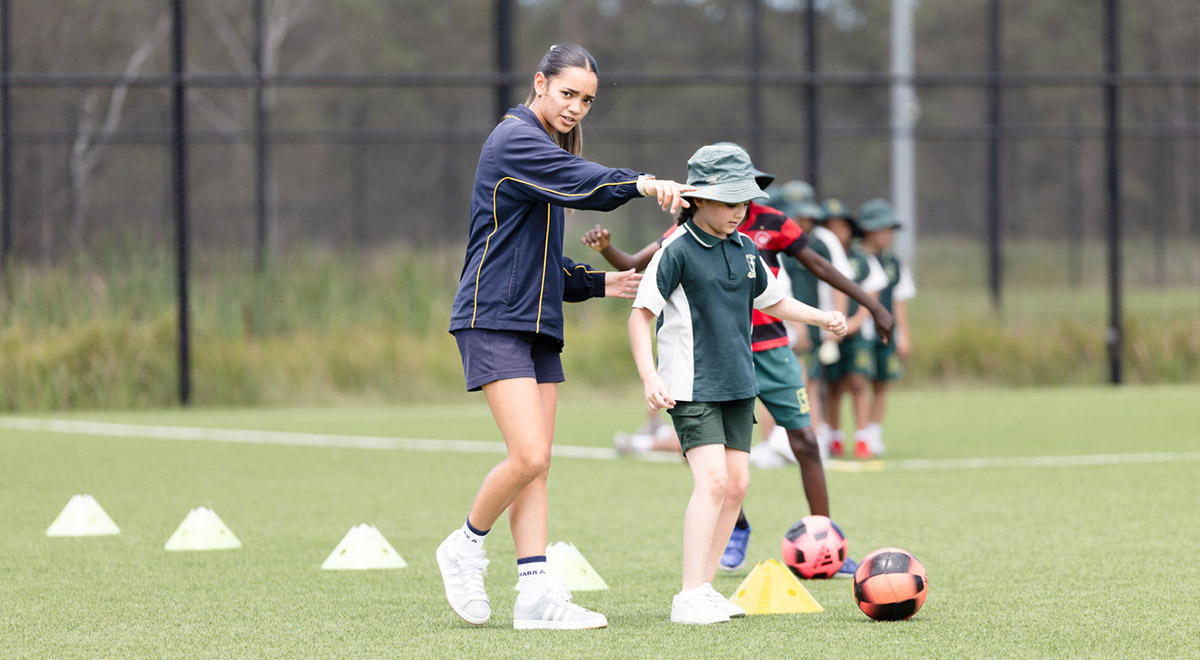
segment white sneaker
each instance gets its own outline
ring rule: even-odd
[[[786,428],[777,425],[768,436],[767,441],[770,447],[787,463],[794,464],[799,464],[791,447]]]
[[[868,445],[875,456],[883,456],[887,454],[887,450],[882,440],[882,435],[881,431],[876,431],[869,434]]]
[[[692,590],[682,591],[673,597],[671,615],[671,621],[677,623],[705,625],[709,624],[729,622],[730,617],[719,609],[715,601],[704,588],[700,587]]]
[[[476,557],[462,557],[453,552],[452,543],[457,536],[462,534],[461,530],[455,530],[437,547],[436,556],[448,600],[453,611],[465,621],[471,624],[480,625],[486,624],[490,617],[490,602],[484,588],[484,578],[488,561],[482,553]]]
[[[557,578],[549,578],[550,585],[541,591],[535,600],[529,601],[519,594],[514,607],[513,624],[514,629],[534,629],[577,630],[601,628],[608,626],[606,616],[571,603],[571,595]]]
[[[747,613],[743,608],[733,603],[714,589],[710,583],[705,583],[700,587],[708,593],[709,597],[715,604],[718,610],[731,619],[745,617]]]
[[[751,464],[760,469],[772,469],[784,467],[787,463],[786,459],[778,454],[767,442],[761,441],[752,446],[749,458]]]

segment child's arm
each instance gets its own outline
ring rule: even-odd
[[[640,271],[645,269],[659,246],[657,242],[649,244],[634,255],[629,255],[611,244],[611,232],[598,224],[592,229],[585,233],[581,240],[583,244],[598,252],[613,266],[622,271],[632,269]]]
[[[878,302],[877,297],[872,297],[857,284],[843,274],[829,261],[816,252],[809,246],[796,255],[796,259],[817,278],[827,283],[838,292],[834,294],[836,308],[844,311],[848,308],[847,295],[869,311],[875,321],[876,328],[885,340],[890,339],[894,324],[893,316]]]
[[[870,309],[860,306],[852,317],[847,320],[847,335],[858,333],[863,324],[867,319],[872,317],[872,313]],[[878,294],[867,294],[870,299],[878,299]]]
[[[765,313],[778,318],[786,319],[817,326],[840,337],[845,335],[847,331],[847,324],[843,313],[839,311],[822,311],[799,301],[789,296],[786,296],[778,302],[760,310]]]
[[[894,302],[895,315],[897,322],[898,337],[897,346],[897,354],[902,360],[906,360],[911,353],[912,347],[909,330],[907,307],[907,302],[903,300],[899,300]]]
[[[669,409],[674,407],[675,401],[670,395],[666,384],[657,372],[652,352],[651,339],[652,328],[656,315],[648,309],[634,306],[628,325],[630,344],[636,366],[643,383],[647,408],[652,411],[661,408]]]

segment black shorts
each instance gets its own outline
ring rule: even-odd
[[[562,342],[554,338],[529,332],[506,331],[482,329],[463,329],[453,332],[458,344],[468,391],[478,391],[486,384],[500,380],[527,377],[535,378],[538,383],[557,383],[565,380],[561,362]]]

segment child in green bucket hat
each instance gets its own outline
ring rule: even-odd
[[[871,455],[877,456],[886,454],[886,447],[883,441],[883,420],[885,415],[889,385],[903,375],[902,362],[912,353],[906,302],[917,294],[910,270],[898,257],[892,249],[894,231],[903,228],[889,203],[883,199],[873,199],[863,204],[859,213],[859,225],[863,232],[862,245],[866,252],[876,257],[888,279],[887,285],[879,291],[879,301],[894,316],[896,323],[892,341],[885,343],[869,325],[864,326],[864,336],[870,335],[873,345],[875,370],[871,378],[871,400],[866,438]]]
[[[709,145],[699,149],[688,161],[688,184],[697,190],[686,195],[692,204],[679,215],[680,228],[667,238],[648,266],[634,302],[629,324],[631,349],[643,383],[648,409],[668,409],[693,476],[694,486],[684,519],[682,590],[672,599],[671,620],[678,623],[710,624],[745,615],[745,611],[716,592],[711,585],[720,558],[731,533],[748,486],[756,382],[751,349],[751,311],[756,308],[776,317],[819,326],[839,336],[846,331],[842,313],[821,311],[790,298],[759,254],[754,242],[738,232],[751,200],[767,197],[755,181],[755,172],[744,149],[731,145]],[[651,343],[651,328],[659,317],[657,366]]]

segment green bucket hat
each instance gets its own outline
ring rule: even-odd
[[[698,190],[686,194],[685,197],[707,199],[730,204],[735,204],[769,197],[759,187],[755,180],[755,171],[745,150],[737,146],[723,145],[706,145],[697,150],[688,161],[688,172],[687,185],[695,186]]]
[[[817,222],[823,222],[825,218],[825,211],[817,200],[815,191],[812,185],[804,181],[798,180],[792,180],[782,185],[780,195],[782,199],[779,209],[791,218],[810,218]]]
[[[900,228],[901,224],[895,215],[891,205],[885,199],[873,199],[866,202],[861,206],[859,214],[859,225],[862,231],[877,231]]]
[[[836,198],[830,198],[825,201],[823,207],[825,216],[824,222],[834,219],[843,219],[848,221],[852,228],[854,236],[862,236],[862,231],[857,220],[849,208],[840,200]]]
[[[755,179],[757,185],[764,190],[770,186],[774,181],[776,177],[772,174],[764,172],[758,169],[751,164]],[[716,143],[712,146],[730,146],[745,150],[748,156],[748,150],[736,143],[726,141]]]

